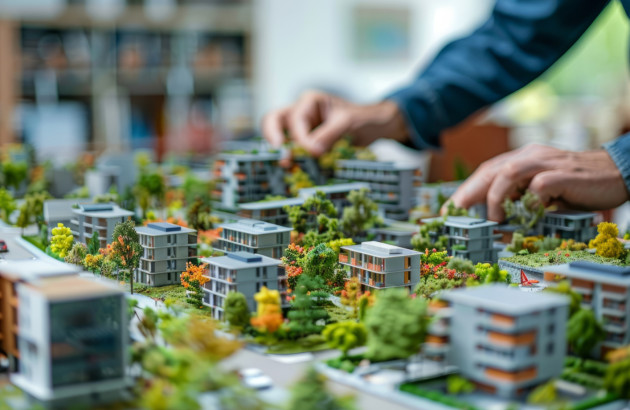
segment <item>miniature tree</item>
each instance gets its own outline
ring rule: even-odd
[[[554,403],[558,398],[557,392],[554,379],[548,382],[537,387],[528,395],[527,399],[527,403],[531,404],[544,405],[550,405]]]
[[[505,199],[503,203],[503,208],[506,215],[506,220],[510,220],[510,223],[519,227],[517,232],[522,233],[526,233],[533,229],[544,215],[545,209],[543,204],[539,196],[528,190],[522,195],[519,201],[515,202],[508,198]]]
[[[565,295],[569,297],[570,302],[569,309],[569,316],[571,317],[580,310],[582,297],[579,293],[575,292],[568,281],[563,281],[554,286],[549,286],[544,289],[544,291],[552,292]]]
[[[285,250],[281,260],[287,274],[288,279],[287,280],[289,289],[295,289],[299,277],[303,272],[303,266],[306,255],[306,250],[301,246],[291,243]]]
[[[68,263],[83,266],[84,260],[87,253],[87,249],[85,245],[81,243],[75,243],[64,259],[66,263]]]
[[[99,253],[100,245],[100,240],[98,231],[95,230],[92,235],[92,237],[88,240],[87,251],[89,253],[93,255],[95,255]]]
[[[351,191],[348,195],[348,200],[351,205],[343,209],[343,215],[340,224],[345,235],[352,238],[361,237],[365,237],[369,229],[382,223],[382,219],[378,215],[378,206],[369,196],[369,192],[367,188],[363,188],[357,191]]]
[[[74,238],[70,229],[66,227],[60,222],[57,227],[52,229],[51,250],[61,258],[65,258],[67,254],[73,246]]]
[[[444,219],[437,219],[421,226],[418,234],[413,236],[411,242],[413,249],[420,252],[424,252],[429,249],[445,250],[448,244],[448,236],[443,235],[444,223]]]
[[[459,273],[475,273],[475,268],[473,264],[470,260],[457,257],[453,257],[448,261],[447,268],[452,269]]]
[[[616,394],[621,398],[630,399],[630,357],[626,357],[622,359],[614,361],[609,365],[606,371],[604,379],[604,388],[610,393]]]
[[[326,310],[314,301],[310,291],[322,288],[324,285],[322,278],[318,276],[301,275],[294,293],[295,297],[291,305],[291,309],[287,315],[289,321],[289,330],[293,336],[300,337],[320,333],[325,326],[319,322],[324,322],[329,316]]]
[[[338,256],[335,251],[324,244],[322,242],[309,251],[306,255],[303,267],[304,273],[311,276],[320,276],[326,284],[330,283],[333,279],[336,268],[338,264]]]
[[[187,261],[186,267],[186,271],[181,273],[180,278],[181,284],[187,289],[187,301],[193,306],[197,308],[203,308],[203,285],[211,279],[205,275],[207,266],[206,264],[198,266]]]
[[[4,188],[0,188],[0,217],[4,222],[9,223],[9,217],[17,208],[16,202],[13,196],[8,190]]]
[[[598,225],[598,234],[595,239],[591,240],[589,243],[589,248],[595,248],[598,255],[610,258],[619,258],[624,255],[624,246],[617,238],[619,235],[619,231],[616,224],[607,222],[603,222]]]
[[[456,395],[461,394],[465,394],[473,392],[475,389],[475,385],[468,380],[458,375],[450,375],[447,380],[447,390],[448,394]]]
[[[26,203],[25,203],[20,206],[19,210],[19,214],[16,223],[17,227],[21,228],[21,234],[24,235],[24,229],[30,225],[32,216],[30,209]]]
[[[421,345],[425,339],[429,322],[427,315],[427,304],[422,298],[409,298],[407,290],[403,289],[388,289],[379,292],[374,305],[367,313],[365,323],[368,333],[368,337],[366,357],[376,361],[382,361],[406,358],[414,354],[419,353]]]
[[[251,316],[245,295],[239,292],[229,292],[226,297],[224,304],[225,318],[232,328],[241,329],[245,329],[250,323]]]
[[[352,277],[345,283],[344,290],[342,290],[340,300],[343,305],[348,306],[352,308],[352,317],[357,317],[358,313],[359,302],[361,295],[360,285],[357,277]]]
[[[299,167],[295,166],[288,175],[285,176],[285,182],[289,187],[289,191],[292,196],[297,196],[300,190],[300,189],[314,186],[313,182],[307,173],[300,169]]]
[[[113,238],[111,249],[111,257],[118,265],[128,271],[130,275],[130,288],[131,294],[133,294],[133,278],[135,271],[138,267],[142,253],[142,248],[139,242],[139,235],[135,229],[135,225],[133,221],[126,221],[116,225],[113,232]]]
[[[326,243],[337,240],[342,239],[343,235],[339,227],[339,221],[335,218],[331,218],[320,213],[317,217],[317,228],[308,231],[302,239],[302,245],[307,248],[313,247],[319,244]]]
[[[595,346],[605,338],[605,332],[601,324],[596,318],[592,310],[588,309],[581,309],[571,317],[567,324],[567,340],[574,353],[583,358],[588,357]]]
[[[211,211],[210,202],[201,198],[202,197],[197,197],[188,209],[187,214],[187,220],[188,224],[192,229],[201,230],[207,230],[212,229],[213,226],[211,216]]]
[[[280,306],[281,302],[280,295],[277,290],[271,290],[263,286],[259,292],[254,295],[254,298],[257,303],[257,316],[260,316],[266,312],[269,305]]]
[[[94,255],[87,253],[84,258],[83,263],[84,267],[90,271],[94,273],[101,272],[103,275],[104,256],[100,254]]]
[[[464,208],[460,208],[455,206],[454,202],[450,200],[448,200],[446,207],[446,211],[445,216],[468,216],[468,211]]]
[[[337,217],[337,211],[333,203],[327,199],[323,192],[317,191],[314,195],[306,199],[302,205],[288,207],[289,220],[294,230],[300,233],[305,233],[311,230],[318,230],[321,223],[318,216],[324,216],[328,219]]]
[[[346,322],[341,322],[330,324],[323,330],[322,335],[329,346],[334,349],[339,349],[342,354],[342,358],[347,358],[348,351],[357,347],[363,346],[366,342],[367,338],[367,334],[364,324],[351,321],[344,321]]]
[[[355,243],[352,238],[342,238],[340,239],[332,240],[327,243],[327,246],[332,249],[338,254],[340,253],[342,245],[343,246],[347,246],[354,245]]]
[[[292,386],[289,402],[287,406],[287,410],[350,410],[355,409],[354,400],[350,397],[346,397],[338,398],[329,393],[326,388],[326,378],[322,375],[318,374],[311,366],[306,371],[305,375],[297,382]]]
[[[2,163],[2,167],[3,184],[8,187],[13,187],[13,189],[17,191],[20,187],[23,181],[25,181],[28,175],[28,165],[25,161],[15,162],[8,160]]]
[[[266,336],[268,342],[272,340],[274,333],[279,330],[283,323],[283,318],[280,303],[280,296],[278,290],[270,290],[264,287],[254,297],[257,303],[257,316],[250,319],[251,325]]]

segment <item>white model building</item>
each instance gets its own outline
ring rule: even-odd
[[[475,264],[481,262],[497,262],[497,251],[494,247],[494,241],[500,238],[501,234],[494,234],[494,228],[497,224],[496,222],[475,218],[459,216],[457,217],[448,217],[445,222],[444,227],[445,233],[449,238],[448,249],[452,251],[452,256],[459,257],[471,260]]]
[[[124,293],[117,289],[84,279],[73,277],[46,280],[37,284],[21,283],[17,286],[19,303],[18,342],[21,355],[19,373],[11,375],[11,381],[31,397],[50,406],[66,408],[119,399],[119,393],[130,384],[125,372],[128,364],[127,349],[127,303]]]
[[[136,227],[143,252],[135,279],[139,283],[149,286],[163,286],[180,283],[180,274],[186,270],[186,263],[194,261],[197,256],[197,231],[192,229],[169,223],[150,223],[145,227]]]
[[[358,245],[342,246],[338,261],[345,267],[348,278],[358,278],[363,290],[371,290],[396,287],[405,287],[413,291],[419,281],[420,263],[420,253],[415,251],[375,241],[368,241]]]
[[[415,205],[417,196],[416,190],[421,186],[421,171],[417,166],[400,164],[393,162],[386,162],[359,160],[339,160],[337,164],[335,175],[338,179],[362,182],[368,183],[371,189],[370,196],[378,205],[386,218],[398,220],[408,220],[409,212]]]
[[[274,258],[281,258],[284,251],[290,243],[290,236],[292,228],[285,227],[260,221],[247,219],[232,223],[219,225],[222,229],[219,240],[218,249],[230,252],[243,251],[262,255]]]
[[[239,292],[245,295],[250,311],[256,311],[254,296],[264,287],[273,290],[278,290],[282,293],[286,293],[285,281],[279,275],[280,260],[246,252],[234,252],[226,256],[207,258],[202,259],[202,262],[208,265],[208,275],[210,279],[203,287],[204,293],[203,304],[212,308],[212,314],[215,319],[221,320],[224,316],[224,303],[228,292]]]
[[[479,388],[492,394],[507,398],[522,396],[532,388],[561,374],[566,352],[566,322],[568,318],[568,298],[557,294],[542,292],[526,292],[500,285],[489,285],[476,287],[457,289],[442,293],[440,298],[451,303],[449,360],[459,369],[462,376],[476,383]]]
[[[213,176],[217,181],[212,197],[218,207],[232,211],[238,209],[239,204],[263,200],[270,195],[285,195],[285,186],[283,178],[283,169],[277,164],[281,157],[281,153],[259,152],[256,153],[220,153],[213,166]]]
[[[98,232],[101,248],[105,248],[107,244],[111,242],[114,229],[117,224],[124,222],[131,218],[135,213],[121,208],[115,204],[79,204],[78,207],[73,209],[73,216],[70,227],[76,241],[87,245],[87,241],[91,239],[94,231]]]
[[[556,211],[546,212],[542,221],[542,225],[543,235],[557,237],[564,239],[574,239],[575,241],[587,243],[597,235],[597,229],[594,222],[596,214],[587,212],[565,210],[561,211]]]

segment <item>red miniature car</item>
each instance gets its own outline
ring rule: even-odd
[[[6,242],[4,240],[0,240],[0,252],[8,252],[8,248]]]

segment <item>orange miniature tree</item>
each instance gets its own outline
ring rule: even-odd
[[[270,290],[265,287],[262,287],[261,291],[254,296],[257,303],[257,316],[250,320],[251,325],[257,329],[260,332],[265,334],[268,342],[272,339],[272,335],[279,330],[283,323],[283,318],[280,303],[280,296],[278,290]]]
[[[374,303],[374,298],[370,291],[362,292],[360,288],[360,284],[358,278],[354,277],[346,281],[344,288],[341,293],[340,301],[344,305],[352,308],[352,317],[362,319],[366,308]]]
[[[181,273],[180,280],[182,285],[188,290],[187,295],[187,300],[190,304],[199,308],[203,308],[203,293],[202,286],[211,279],[205,275],[207,266],[208,265],[204,264],[198,266],[188,262],[186,266],[186,271]]]

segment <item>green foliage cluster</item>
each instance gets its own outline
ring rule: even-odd
[[[288,404],[286,410],[351,410],[355,409],[354,401],[352,397],[337,397],[328,392],[326,388],[326,378],[318,373],[310,366],[303,377],[292,387]]]
[[[458,272],[473,273],[475,272],[475,268],[473,264],[470,260],[457,257],[453,257],[448,261],[447,268],[456,270]]]
[[[73,236],[70,229],[66,227],[60,222],[57,227],[52,229],[51,250],[61,258],[65,258],[67,254],[72,247],[74,240]]]
[[[27,179],[28,173],[28,166],[27,162],[22,161],[16,162],[10,160],[6,160],[1,163],[1,167],[2,185],[7,187],[11,187],[17,191],[20,187],[22,183]]]
[[[12,194],[8,190],[4,188],[0,188],[0,219],[7,223],[10,223],[9,218],[12,213],[17,209],[17,205],[15,200]]]
[[[588,374],[572,369],[565,369],[561,375],[561,379],[584,386],[589,388],[596,389],[600,389],[604,386],[604,381],[602,377]]]
[[[444,235],[444,219],[438,218],[421,226],[418,234],[414,235],[411,240],[411,243],[414,250],[421,252],[425,252],[425,250],[430,249],[445,250],[448,244],[448,236]]]
[[[285,182],[289,187],[289,191],[292,196],[297,196],[300,189],[311,187],[315,185],[308,174],[298,167],[294,167],[285,177]]]
[[[568,281],[563,281],[554,286],[549,286],[544,289],[545,292],[551,292],[568,296],[570,301],[569,310],[569,316],[571,317],[579,311],[581,307],[581,302],[582,298],[581,294],[574,291]]]
[[[527,398],[527,402],[531,404],[546,405],[550,405],[554,403],[558,398],[557,391],[555,385],[555,379],[548,382],[537,387],[529,394]]]
[[[598,225],[598,236],[589,242],[589,248],[595,248],[598,255],[609,258],[618,259],[625,255],[625,250],[623,244],[617,239],[619,235],[619,231],[616,224],[607,222],[603,222]]]
[[[318,277],[322,278],[324,284],[332,284],[338,263],[338,255],[334,250],[323,243],[320,243],[307,253],[303,265],[303,272],[307,275],[314,277]]]
[[[458,375],[452,375],[447,378],[447,393],[455,395],[472,393],[475,389],[475,385],[468,380]]]
[[[469,404],[456,399],[435,390],[426,390],[421,388],[414,384],[409,383],[405,383],[400,386],[399,390],[415,396],[430,400],[453,408],[465,410],[478,410],[477,408]]]
[[[295,231],[305,234],[302,240],[302,245],[307,248],[315,246],[321,243],[326,243],[343,238],[343,234],[339,228],[339,221],[337,218],[337,210],[331,201],[326,198],[323,192],[317,190],[316,194],[310,197],[301,205],[289,207],[285,207],[285,211],[288,213],[290,221]]]
[[[601,324],[597,319],[591,309],[581,309],[571,317],[567,324],[567,340],[572,350],[579,356],[584,358],[589,356],[594,347],[605,338],[605,332]]]
[[[478,263],[475,267],[474,272],[477,277],[479,282],[488,284],[491,283],[501,283],[510,284],[511,280],[509,273],[505,270],[501,270],[498,264]]]
[[[604,386],[607,391],[625,399],[630,399],[630,356],[624,359],[610,364],[604,378]]]
[[[325,284],[321,276],[312,276],[304,274],[300,278],[294,291],[294,298],[287,316],[290,321],[288,325],[289,334],[293,337],[298,338],[321,333],[329,316],[327,311],[323,306],[328,295],[327,291],[323,291]]]
[[[568,252],[560,252],[560,254],[541,251],[533,254],[525,255],[516,255],[503,259],[505,261],[529,267],[536,268],[552,264],[558,264],[581,260],[597,263],[613,265],[619,266],[625,264],[621,260],[604,257],[596,254],[592,254],[587,251],[578,251],[570,252],[568,257],[563,256]]]
[[[351,191],[348,195],[348,199],[350,206],[344,208],[341,223],[341,227],[345,235],[352,238],[365,237],[368,230],[383,223],[382,219],[378,216],[378,206],[369,196],[369,191],[366,187],[356,191]]]
[[[83,244],[78,242],[73,245],[71,249],[65,257],[64,259],[66,263],[74,264],[77,265],[82,266],[84,260],[87,253],[87,247]]]
[[[192,229],[201,230],[210,230],[213,226],[210,201],[208,198],[204,199],[203,197],[197,197],[189,206],[186,214],[188,226]]]
[[[543,204],[539,196],[528,190],[522,195],[519,201],[515,202],[506,197],[503,203],[503,208],[506,214],[506,218],[510,223],[519,227],[517,232],[522,233],[528,232],[534,228],[543,217],[545,209]]]
[[[229,292],[226,297],[224,304],[225,318],[232,328],[239,330],[245,330],[250,324],[250,320],[251,316],[245,295],[239,292]]]
[[[353,321],[344,321],[346,322],[341,322],[330,324],[323,330],[322,335],[330,347],[334,349],[339,349],[342,353],[342,357],[346,358],[349,350],[362,346],[366,343],[367,337],[367,332],[364,325],[362,323]]]

